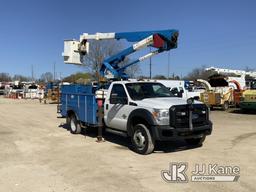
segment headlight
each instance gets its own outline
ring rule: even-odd
[[[158,110],[160,109],[154,109],[153,113],[152,113],[155,118],[157,119],[165,117],[169,117],[169,110],[165,109],[161,110],[163,109]]]
[[[154,109],[152,113],[153,116],[159,125],[168,125],[169,123],[169,110],[167,109]]]

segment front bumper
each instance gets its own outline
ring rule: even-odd
[[[195,127],[193,129],[187,128],[177,128],[171,127],[167,125],[161,125],[153,126],[152,129],[153,135],[155,139],[155,140],[162,141],[167,141],[183,139],[192,138],[202,137],[204,135],[210,135],[212,131],[212,123],[210,120],[208,124],[203,126]]]

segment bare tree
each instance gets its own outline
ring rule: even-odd
[[[255,70],[249,67],[247,65],[244,70],[247,72],[253,71]]]
[[[104,59],[105,58],[114,54],[118,52],[121,48],[120,44],[113,40],[114,41],[108,41],[104,40],[100,41],[92,40],[90,42],[90,50],[88,55],[84,56],[84,66],[93,74],[99,73],[99,71]]]
[[[41,81],[45,82],[49,82],[53,81],[53,74],[50,72],[45,72],[47,73],[43,73],[40,78]]]
[[[188,75],[183,79],[191,80],[202,79],[207,80],[209,76],[213,75],[215,72],[210,71],[206,71],[205,68],[207,67],[203,66],[202,67],[196,68],[193,69],[192,72],[188,73]]]
[[[6,82],[11,81],[11,76],[7,73],[0,73],[0,82]]]
[[[167,79],[166,76],[162,75],[156,75],[152,78],[154,79],[165,80]]]
[[[133,65],[132,65],[125,69],[125,73],[131,78],[136,78],[137,75],[141,74],[141,69],[139,65],[140,64],[135,64]],[[132,61],[128,58],[127,58],[122,62],[120,64],[121,67],[126,65]]]
[[[94,77],[98,74],[102,64],[105,58],[109,57],[117,53],[123,49],[123,45],[116,40],[100,40],[102,41],[91,40],[90,43],[90,50],[88,55],[84,56],[84,67],[86,67],[90,73],[92,73]],[[134,65],[129,67],[126,71],[126,72],[130,77],[134,77],[140,70],[139,66],[138,65]],[[125,65],[125,64],[129,63],[129,59],[127,57],[123,62],[119,64],[120,67]]]
[[[30,78],[22,75],[16,74],[15,74],[12,79],[12,80],[17,81],[29,81],[32,79]]]

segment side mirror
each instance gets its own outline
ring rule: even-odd
[[[111,94],[110,99],[110,104],[124,104],[122,105],[128,104],[128,100],[127,97],[120,97],[116,94]]]
[[[175,95],[179,94],[178,93],[178,90],[176,89],[171,89],[171,93]]]

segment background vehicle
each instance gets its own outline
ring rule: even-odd
[[[233,90],[233,100],[235,105],[239,105],[241,109],[245,110],[248,109],[255,109],[256,95],[255,91],[256,87],[256,72],[252,71],[234,70],[230,69],[226,69],[210,67],[205,70],[211,71],[209,70],[214,71],[218,73],[219,74],[223,74],[227,75],[228,81],[231,82],[235,83],[237,88]],[[242,99],[237,99],[240,97]]]
[[[209,82],[208,82],[204,80],[196,80],[198,81],[205,84],[206,88],[206,91],[200,94],[200,101],[201,101],[206,104],[211,108],[218,107],[222,107],[223,110],[228,110],[230,105],[234,105],[234,99],[233,90],[229,85],[228,83],[223,76],[216,75],[212,75],[214,76],[209,77]]]
[[[241,98],[244,91],[245,90],[242,90],[240,85],[239,82],[235,81],[237,80],[232,80],[230,81],[229,82],[229,87],[232,87],[233,91],[233,104],[237,107],[241,106],[240,105]]]
[[[5,91],[5,84],[4,84],[0,82],[0,95],[4,95]]]
[[[256,80],[250,83],[250,88],[249,90],[245,90],[242,95],[240,102],[240,108],[244,110],[256,110]]]
[[[38,85],[37,85],[33,83],[27,83],[29,84],[25,84],[24,87],[24,98],[27,99],[37,99],[39,96],[39,90]]]
[[[43,99],[45,104],[48,103],[57,103],[57,105],[60,101],[60,90],[59,83],[53,82],[48,82],[46,85],[44,92],[44,96]]]
[[[156,81],[161,83],[170,89],[170,90],[175,96],[185,98],[183,99],[194,98],[197,100],[199,100],[200,96],[200,93],[204,91],[204,90],[196,88],[193,81],[183,80],[156,80]]]

